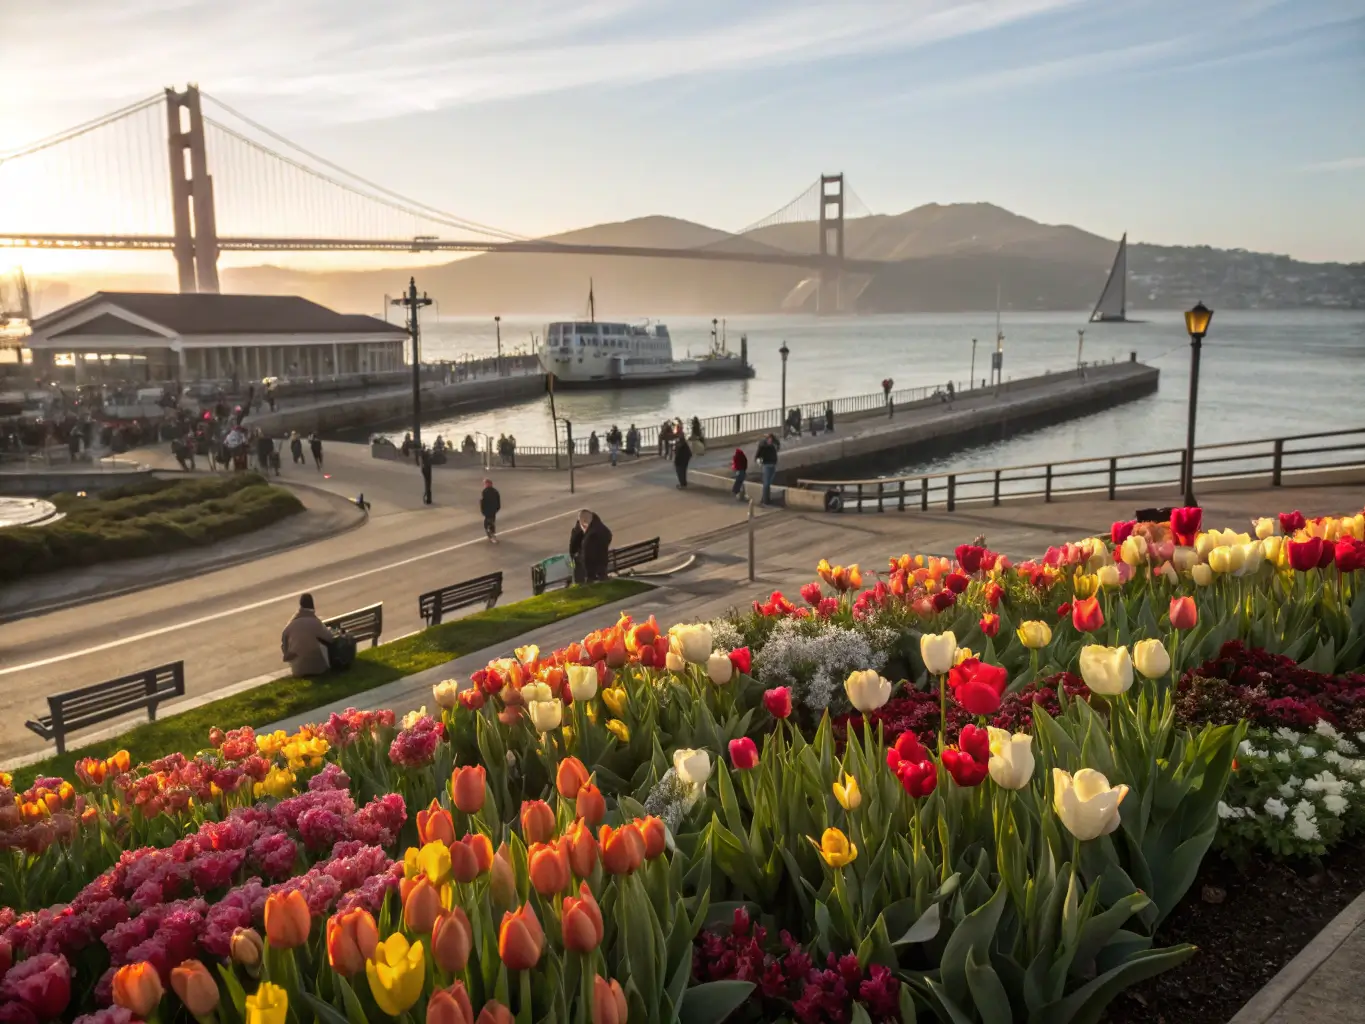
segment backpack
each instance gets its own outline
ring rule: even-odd
[[[351,667],[355,660],[357,652],[357,643],[354,637],[347,633],[341,631],[328,646],[330,666],[333,671],[346,671]]]

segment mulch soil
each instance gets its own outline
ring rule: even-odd
[[[1227,1021],[1365,888],[1365,846],[1351,842],[1318,863],[1289,863],[1258,859],[1240,869],[1220,856],[1210,854],[1186,899],[1164,923],[1158,935],[1158,946],[1188,941],[1198,947],[1198,953],[1181,967],[1127,990],[1110,1005],[1103,1019],[1108,1024],[1220,1024]]]

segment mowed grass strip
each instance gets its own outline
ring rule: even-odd
[[[304,510],[294,493],[270,484],[255,472],[182,479],[156,478],[79,497],[71,492],[54,495],[50,499],[65,518],[49,525],[0,529],[0,578],[8,582],[47,572],[200,547],[261,529]]]
[[[208,730],[215,725],[225,730],[246,725],[259,727],[322,707],[477,651],[507,642],[543,626],[653,590],[652,585],[633,579],[614,579],[601,583],[556,591],[475,614],[423,630],[405,638],[360,651],[352,668],[345,672],[305,678],[284,678],[156,721],[141,724],[116,737],[70,750],[13,772],[16,790],[27,788],[37,776],[72,777],[74,763],[85,756],[107,757],[114,752],[126,748],[135,764],[179,752],[189,756],[208,746]]]

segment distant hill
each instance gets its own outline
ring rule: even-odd
[[[855,296],[855,311],[867,313],[993,310],[998,286],[1004,308],[1018,310],[1088,310],[1097,299],[1118,243],[1073,226],[1043,224],[988,203],[924,205],[900,214],[861,218],[846,222],[846,255],[887,261],[876,273],[849,280],[843,294]],[[589,278],[593,280],[601,316],[764,313],[815,309],[810,273],[799,268],[690,260],[529,254],[484,254],[419,270],[419,285],[440,301],[445,314],[567,313],[585,308]],[[1129,244],[1129,304],[1131,309],[1179,307],[1202,299],[1217,308],[1365,308],[1365,264],[1310,264],[1284,256],[1200,247],[1178,247]],[[653,216],[589,227],[550,237],[556,241],[669,248],[721,248],[733,251],[818,251],[815,223],[773,225],[741,237],[674,217]],[[373,312],[404,283],[408,271],[307,272],[265,266],[222,271],[225,291],[301,295],[344,310]]]

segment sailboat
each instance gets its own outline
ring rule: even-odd
[[[1120,241],[1116,255],[1107,280],[1089,319],[1091,323],[1100,322],[1110,323],[1141,322],[1130,320],[1126,314],[1126,261],[1127,237],[1125,232]]]

